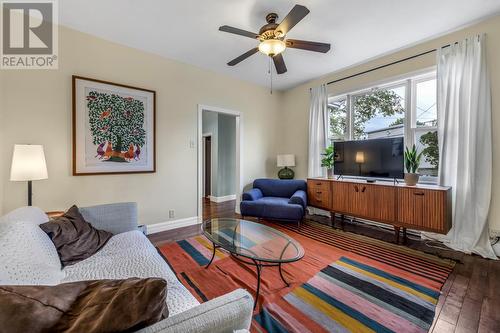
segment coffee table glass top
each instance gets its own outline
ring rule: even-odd
[[[259,261],[275,263],[283,263],[296,261],[300,259],[304,256],[304,250],[301,245],[297,241],[285,234],[273,228],[262,224],[240,219],[228,218],[216,218],[204,221],[202,226],[204,235],[216,245],[236,255]]]

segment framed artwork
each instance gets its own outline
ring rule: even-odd
[[[117,174],[126,173],[151,173],[156,171],[155,142],[155,129],[156,95],[155,91],[114,83],[77,76],[72,76],[73,118],[73,175]]]

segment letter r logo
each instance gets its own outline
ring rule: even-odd
[[[53,53],[53,3],[49,2],[38,2],[34,3],[22,2],[12,2],[4,1],[2,4],[2,47],[4,55],[35,54],[40,55]]]

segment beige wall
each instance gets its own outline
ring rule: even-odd
[[[492,200],[490,214],[490,228],[500,231],[500,174],[494,171],[500,170],[500,22],[500,15],[478,24],[433,40],[423,43],[351,68],[337,73],[333,73],[324,77],[302,85],[284,93],[284,98],[279,125],[281,137],[278,149],[281,153],[291,153],[296,154],[297,162],[296,175],[300,178],[307,178],[307,157],[309,98],[309,88],[340,78],[401,59],[457,41],[471,35],[483,32],[487,34],[487,55],[492,88],[493,128],[493,169]],[[328,86],[330,94],[335,95],[361,88],[369,84],[400,75],[428,68],[435,65],[435,53],[418,58],[337,83]]]
[[[84,205],[124,201],[138,201],[141,222],[149,224],[168,221],[168,209],[175,209],[175,219],[197,216],[197,148],[190,148],[190,139],[196,142],[197,128],[197,103],[240,111],[243,115],[244,150],[243,173],[245,184],[256,178],[275,174],[274,163],[276,135],[276,121],[282,93],[270,94],[268,89],[254,85],[191,66],[116,44],[65,28],[60,28],[60,57],[59,70],[0,71],[1,81],[4,85],[0,108],[4,110],[1,128],[3,137],[0,147],[4,152],[0,161],[0,207],[4,213],[24,204],[26,200],[26,183],[8,182],[12,149],[15,143],[44,144],[49,174],[48,180],[34,182],[34,204],[45,210],[62,210],[73,204]],[[156,90],[157,94],[157,172],[153,174],[131,175],[71,176],[71,78],[73,74]]]

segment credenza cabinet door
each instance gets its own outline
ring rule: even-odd
[[[350,184],[348,183],[336,182],[332,182],[332,205],[331,210],[335,212],[340,212],[345,213],[350,211],[351,207],[349,195],[350,191]]]
[[[418,229],[433,231],[441,233],[446,233],[451,227],[447,216],[448,198],[447,199],[448,192],[444,191],[431,190],[414,188],[397,188],[397,219],[400,223],[413,225]]]
[[[368,206],[367,211],[367,218],[379,221],[390,222],[394,221],[396,216],[396,192],[394,188],[390,187],[374,185],[363,185],[364,192]]]
[[[394,221],[396,212],[395,211],[395,198],[396,196],[394,188],[390,187],[365,184],[350,184],[349,195],[350,211],[356,215],[367,219],[390,222],[390,221]]]
[[[349,186],[348,194],[349,196],[349,203],[350,205],[349,210],[353,215],[361,217],[368,218],[369,212],[369,207],[368,196],[366,192],[366,185],[363,185],[351,183]]]

